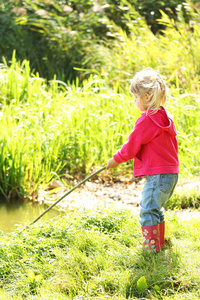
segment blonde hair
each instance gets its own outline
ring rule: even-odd
[[[167,93],[168,89],[163,78],[159,73],[154,70],[150,68],[147,68],[137,73],[136,74],[133,79],[130,86],[130,92],[139,96],[140,98],[140,104],[144,106],[148,112],[149,109],[150,110],[154,110],[154,112],[157,112],[161,105],[164,105],[166,101]]]

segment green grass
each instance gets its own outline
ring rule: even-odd
[[[51,180],[58,177],[64,181],[71,175],[78,173],[88,173],[92,166],[101,166],[106,164],[108,159],[117,151],[126,140],[133,127],[136,120],[139,116],[139,112],[136,108],[134,102],[127,89],[120,93],[112,91],[104,79],[92,74],[89,79],[84,81],[82,88],[78,81],[72,85],[68,85],[55,79],[48,84],[38,75],[31,75],[27,60],[20,66],[13,56],[13,65],[0,69],[1,83],[1,96],[0,127],[1,131],[0,144],[0,170],[1,194],[8,200],[17,195],[31,198],[40,188],[44,188]],[[181,177],[198,176],[200,168],[200,145],[198,141],[200,134],[200,103],[197,94],[181,94],[180,91],[171,87],[170,93],[167,104],[167,108],[173,114],[178,133],[179,151]],[[123,164],[115,171],[118,175],[123,170],[132,169],[132,160],[127,164]]]
[[[184,189],[181,191],[175,191],[175,192],[171,198],[167,201],[166,206],[167,209],[180,209],[191,208],[198,209],[200,206],[200,193],[198,190],[190,189],[184,190]]]
[[[47,224],[35,225],[25,231],[18,230],[14,233],[1,237],[0,244],[1,259],[0,270],[0,293],[1,299],[92,299],[187,299],[199,299],[199,289],[200,279],[199,275],[200,261],[200,242],[198,236],[200,225],[200,220],[183,221],[170,211],[166,213],[166,234],[168,241],[167,247],[158,254],[144,253],[141,248],[142,240],[141,230],[136,216],[129,209],[119,210],[112,208],[108,209],[102,207],[92,210],[82,210],[72,213],[65,217],[54,219]]]
[[[200,47],[198,10],[188,5],[187,9],[193,22],[188,24],[184,20],[180,10],[176,22],[171,20],[165,14],[159,22],[167,25],[164,34],[153,35],[143,19],[126,3],[129,8],[129,13],[125,16],[130,30],[128,37],[124,31],[114,24],[109,24],[110,32],[113,36],[112,41],[106,41],[98,48],[100,60],[98,66],[85,71],[87,79],[83,80],[77,79],[72,83],[58,81],[55,77],[48,82],[37,74],[31,73],[29,61],[17,62],[14,50],[11,64],[5,61],[0,70],[0,128],[1,132],[0,143],[0,195],[9,201],[17,196],[30,198],[47,185],[54,179],[60,178],[64,183],[72,175],[89,173],[93,166],[97,168],[106,164],[108,159],[117,151],[126,140],[140,114],[136,107],[128,89],[130,81],[136,71],[146,67],[153,67],[166,76],[166,82],[169,87],[169,94],[166,107],[172,113],[178,133],[180,168],[180,179],[198,177],[200,173],[200,145],[199,141],[200,131],[199,71]],[[121,172],[129,172],[132,168],[132,160],[126,164],[120,165],[114,174],[120,176]],[[135,16],[136,21],[132,22],[129,14]],[[80,74],[85,72],[81,69]]]

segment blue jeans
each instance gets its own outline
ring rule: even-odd
[[[140,218],[139,223],[140,221],[141,226],[153,226],[159,224],[161,224],[164,220],[163,208],[165,204],[172,195],[178,180],[178,174],[174,173],[170,173],[166,174],[149,175],[148,180],[143,189],[142,194],[142,199],[140,203]]]

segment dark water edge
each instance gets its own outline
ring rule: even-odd
[[[38,202],[22,201],[16,200],[18,201],[14,201],[11,203],[4,203],[0,202],[0,231],[3,231],[4,234],[14,232],[17,228],[19,226],[24,226],[28,225],[34,220],[48,208],[48,206],[44,204],[39,204]],[[36,222],[40,224],[44,223],[57,216],[61,216],[66,215],[66,213],[61,211],[59,211],[56,209],[52,209],[46,213],[41,219]]]

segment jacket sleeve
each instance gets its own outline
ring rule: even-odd
[[[134,158],[140,150],[142,146],[150,142],[158,133],[159,129],[149,117],[144,113],[141,116],[136,122],[132,132],[131,133],[128,138],[128,141],[123,145],[121,149],[116,152],[113,156],[116,162],[120,163],[125,162]]]

